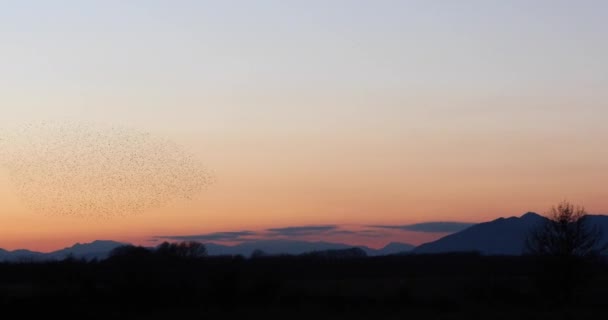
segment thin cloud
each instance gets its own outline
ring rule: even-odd
[[[319,225],[315,226],[293,226],[281,228],[275,228],[267,229],[272,235],[287,236],[306,236],[313,235],[326,234],[338,229],[338,225]]]
[[[359,236],[375,238],[384,237],[388,235],[386,234],[388,233],[377,230],[371,230],[367,229],[369,230],[336,230],[330,231],[331,236],[332,235],[348,235]]]
[[[236,232],[220,232],[204,234],[192,235],[183,235],[165,236],[161,236],[155,237],[158,239],[164,239],[180,241],[240,241],[251,240],[246,238],[247,237],[258,235],[258,233],[251,231],[240,231]]]
[[[332,225],[307,225],[303,226],[290,226],[278,228],[271,228],[260,231],[251,231],[247,230],[241,231],[232,231],[207,233],[188,235],[165,235],[152,237],[149,241],[155,242],[161,240],[184,241],[215,242],[245,242],[279,238],[296,239],[302,237],[317,237],[321,239],[344,235],[357,237],[376,238],[386,237],[389,234],[388,230],[374,229],[350,229],[346,226]],[[376,226],[376,228],[382,228],[382,226]],[[386,227],[393,229],[390,225]]]
[[[374,225],[368,226],[375,228],[390,229],[419,232],[430,233],[452,233],[461,231],[475,224],[474,223],[460,222],[425,222],[421,223],[406,225]]]

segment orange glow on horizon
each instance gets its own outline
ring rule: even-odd
[[[147,1],[145,11],[127,1],[40,2],[36,7],[18,0],[0,9],[0,27],[2,31],[0,71],[0,248],[48,250],[97,239],[142,243],[154,235],[187,235],[312,225],[403,225],[432,221],[481,222],[535,211],[541,214],[564,199],[583,205],[592,214],[608,214],[608,87],[607,2],[544,4],[533,1],[474,1],[461,10],[442,9],[435,1],[355,1],[346,6],[334,1],[302,1],[295,7],[276,0],[236,9],[230,1],[174,3],[170,1]],[[150,199],[172,201],[133,216],[130,204],[124,217],[80,218],[32,211],[18,193],[4,159],[31,173],[20,185],[42,181],[44,192],[30,194],[29,205],[59,189],[69,195],[63,206],[103,208],[91,199],[110,190],[108,198],[133,200],[136,190],[153,180],[168,190],[196,175],[187,169],[183,176],[153,174],[168,161],[154,162],[148,167],[132,156],[100,166],[93,160],[94,175],[65,180],[100,182],[96,188],[77,188],[53,183],[75,171],[70,159],[57,157],[59,170],[27,170],[27,158],[13,154],[6,141],[30,141],[23,131],[15,130],[36,122],[110,125],[140,131],[181,147],[214,175],[216,181],[191,200],[158,197],[158,188],[144,188]],[[325,238],[377,247],[391,241],[419,243],[440,235],[396,232],[377,238],[342,234]],[[97,153],[98,135],[82,135],[68,143],[87,157]],[[121,136],[116,144],[125,148],[108,147],[105,154],[125,155],[143,145]],[[172,148],[153,148],[158,142],[150,142],[152,155],[178,155]],[[128,168],[142,169],[145,173],[125,184],[122,178],[139,171]],[[32,163],[47,163],[41,153],[31,152]],[[176,168],[188,168],[183,161],[174,161]]]

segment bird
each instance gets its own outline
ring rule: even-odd
[[[190,152],[170,139],[132,128],[116,125],[82,122],[39,122],[24,124],[0,137],[2,157],[0,162],[8,171],[14,186],[21,198],[32,210],[51,215],[66,215],[89,218],[95,217],[104,218],[141,214],[155,207],[160,207],[177,198],[191,199],[212,183],[215,178]]]

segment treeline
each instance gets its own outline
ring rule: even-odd
[[[164,242],[155,248],[148,248],[140,246],[129,245],[119,246],[111,251],[108,258],[115,261],[120,260],[136,260],[157,258],[164,259],[200,259],[208,256],[207,250],[204,244],[192,241],[187,241],[183,242],[175,243]]]
[[[312,317],[348,317],[352,318],[387,317],[476,318],[512,318],[523,313],[537,317],[561,319],[567,315],[576,315],[577,320],[608,311],[605,298],[608,294],[608,268],[601,260],[554,260],[532,256],[483,256],[473,253],[459,253],[436,255],[414,255],[367,257],[358,250],[335,250],[292,256],[273,256],[258,252],[250,257],[236,256],[208,256],[203,245],[190,242],[163,244],[154,249],[131,246],[118,247],[105,261],[89,261],[70,259],[55,262],[0,264],[0,310],[18,310],[22,313],[71,313],[87,318],[106,318],[129,314],[136,318],[159,319],[191,316],[201,318],[225,315],[249,317],[253,313],[275,318],[308,319]]]
[[[186,241],[175,243],[164,242],[155,248],[149,248],[140,246],[126,245],[118,247],[111,251],[108,257],[111,261],[124,260],[161,259],[202,259],[208,257],[208,253],[204,244],[192,241]],[[355,247],[347,249],[336,249],[313,251],[297,255],[301,257],[312,258],[341,259],[363,258],[367,256],[366,252],[360,248]],[[258,249],[253,252],[249,258],[255,259],[256,258],[279,256],[286,257],[291,255],[286,254],[272,255]],[[242,259],[246,257],[239,255],[235,257]]]

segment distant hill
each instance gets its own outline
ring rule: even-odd
[[[291,240],[261,240],[257,241],[249,241],[231,246],[212,243],[207,243],[206,245],[209,255],[240,255],[249,256],[256,250],[262,250],[264,253],[273,255],[280,254],[300,254],[313,251],[333,250],[346,249],[353,247],[349,245],[318,241],[320,242],[314,242]]]
[[[368,256],[387,255],[410,251],[414,246],[403,243],[391,243],[380,249],[374,249],[364,246],[357,246],[340,243],[322,242],[324,241],[315,242],[291,240],[262,240],[258,241],[250,241],[232,246],[221,245],[213,243],[206,244],[209,255],[239,255],[250,256],[256,250],[262,250],[264,253],[273,255],[280,254],[291,254],[296,255],[315,251],[338,250],[343,250],[353,248],[361,248]]]
[[[242,255],[248,257],[256,250],[260,250],[269,255],[286,254],[297,255],[305,253],[333,250],[361,249],[368,256],[374,256],[410,253],[418,254],[460,252],[477,252],[487,255],[518,255],[524,252],[526,236],[530,229],[546,220],[546,218],[535,213],[529,212],[519,217],[501,218],[488,222],[476,224],[456,233],[451,234],[438,240],[415,247],[409,244],[393,242],[380,249],[374,249],[370,247],[320,241],[316,242],[283,239],[248,241],[232,246],[213,243],[206,243],[207,250],[210,255]],[[97,240],[90,243],[78,244],[49,253],[43,253],[26,250],[9,251],[0,249],[0,261],[31,261],[62,260],[69,256],[79,259],[105,259],[113,249],[127,243],[105,240]],[[602,215],[589,215],[589,224],[598,226],[603,232],[602,243],[608,243],[608,216]]]
[[[435,241],[423,244],[414,249],[412,253],[439,253],[454,252],[475,251],[489,255],[518,255],[523,253],[525,246],[525,241],[527,234],[531,228],[543,222],[546,218],[534,213],[530,212],[519,217],[501,218],[488,222],[477,224],[459,232],[444,237]]]
[[[0,249],[0,261],[37,261],[44,260],[44,254],[42,253],[25,250],[5,251],[7,250]]]
[[[602,232],[602,238],[601,243],[608,243],[608,216],[604,215],[590,215],[589,218],[588,223],[591,225],[595,225],[599,227],[599,228]]]
[[[103,240],[97,240],[90,243],[82,244],[78,243],[70,247],[48,253],[43,253],[26,250],[7,251],[0,248],[0,261],[37,261],[62,260],[71,255],[73,257],[77,259],[84,259],[88,260],[95,259],[105,259],[113,249],[119,246],[125,245],[125,243]]]
[[[78,259],[106,259],[108,255],[114,248],[127,244],[119,242],[107,240],[97,240],[90,243],[81,244],[77,243],[73,246],[49,253],[47,257],[56,259],[60,260],[70,255]]]
[[[281,254],[289,254],[296,255],[306,253],[333,250],[345,250],[354,248],[358,248],[362,250],[369,256],[385,255],[401,253],[409,251],[415,247],[404,243],[391,243],[380,249],[375,249],[364,246],[356,246],[340,243],[323,242],[323,241],[316,242],[289,240],[261,240],[259,241],[251,241],[232,246],[209,243],[205,244],[210,255],[242,255],[248,257],[256,250],[262,250],[264,253],[272,255]],[[128,244],[119,242],[106,240],[97,240],[90,243],[77,243],[70,247],[48,253],[43,253],[26,250],[7,251],[0,248],[0,261],[37,261],[62,260],[69,256],[79,259],[105,259],[114,248]]]
[[[519,255],[523,253],[525,248],[525,241],[527,234],[532,228],[548,219],[533,212],[528,212],[520,217],[500,218],[489,222],[477,224],[459,232],[444,237],[438,240],[420,245],[411,252],[416,253],[440,253],[455,252],[476,251],[488,255]],[[597,225],[603,232],[603,242],[608,241],[608,216],[598,215],[590,215],[588,222],[591,225]]]
[[[310,257],[321,258],[338,259],[361,258],[368,256],[364,250],[360,248],[351,248],[349,249],[328,250],[320,251],[315,251],[302,254],[305,256]]]
[[[372,252],[368,252],[368,255],[390,255],[404,253],[409,252],[415,248],[415,246],[408,244],[405,243],[391,242],[381,249],[375,250],[372,249]]]

